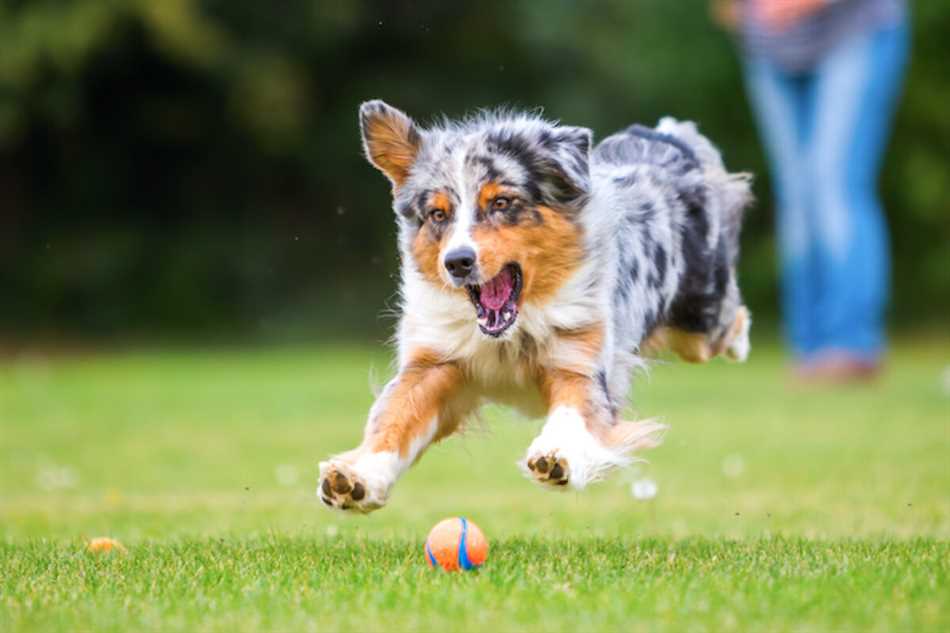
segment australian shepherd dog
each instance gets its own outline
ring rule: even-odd
[[[636,451],[657,445],[664,427],[656,422],[620,420],[633,371],[660,350],[669,349],[688,361],[702,362],[720,354],[739,361],[747,357],[750,319],[735,281],[742,213],[751,198],[749,176],[727,172],[716,148],[690,123],[664,118],[655,129],[634,125],[593,145],[590,129],[557,124],[530,113],[491,111],[425,128],[380,100],[362,104],[359,115],[366,158],[391,181],[401,257],[401,312],[397,329],[398,373],[384,388],[369,413],[361,445],[320,464],[319,495],[326,506],[362,514],[384,506],[396,481],[430,445],[456,432],[488,400],[510,405],[530,416],[547,417],[520,464],[526,475],[545,487],[582,489],[613,469],[628,464]]]

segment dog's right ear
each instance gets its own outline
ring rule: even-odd
[[[380,100],[371,100],[363,103],[360,108],[360,123],[364,149],[368,160],[389,178],[395,189],[401,186],[408,176],[410,169],[416,158],[421,144],[421,134],[412,120],[404,113]]]

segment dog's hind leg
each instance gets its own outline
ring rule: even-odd
[[[705,363],[717,354],[708,336],[705,332],[689,332],[672,327],[662,326],[657,328],[641,346],[640,352],[645,356],[652,357],[658,356],[662,351],[667,350],[674,352],[684,361],[695,363]]]
[[[735,319],[732,325],[717,345],[719,352],[724,353],[726,357],[732,360],[740,362],[744,362],[747,358],[751,347],[749,337],[749,332],[751,324],[751,317],[748,310],[745,306],[740,306],[736,313]]]
[[[641,346],[640,351],[645,356],[654,357],[666,350],[674,352],[684,361],[695,363],[704,363],[719,355],[723,355],[730,360],[744,362],[747,358],[750,350],[749,333],[751,318],[746,306],[740,306],[736,311],[733,321],[726,331],[719,335],[702,332],[688,332],[675,327],[665,326],[658,327]]]
[[[466,391],[463,373],[457,365],[440,361],[434,354],[417,353],[388,385],[371,409],[362,444],[354,450],[335,456],[320,464],[320,476],[317,492],[324,504],[336,509],[361,513],[373,511],[386,503],[392,486],[401,474],[413,464],[430,444],[454,432],[462,420],[475,408],[476,400]]]

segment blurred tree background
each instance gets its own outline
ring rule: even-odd
[[[387,182],[361,158],[356,109],[365,98],[383,98],[424,122],[443,112],[453,116],[491,105],[543,106],[547,116],[591,127],[599,138],[634,121],[652,123],[665,113],[695,120],[720,145],[731,168],[756,172],[758,201],[744,232],[743,288],[759,319],[777,314],[771,201],[764,161],[743,92],[738,59],[729,36],[712,26],[705,0],[542,0],[459,2],[408,0],[403,2],[248,0],[0,0],[0,335],[4,338],[222,337],[289,338],[385,336],[393,323],[380,315],[395,290],[396,250]],[[947,71],[950,3],[928,0],[914,5],[914,54],[882,181],[895,252],[893,321],[905,327],[944,320],[950,305],[950,75]]]

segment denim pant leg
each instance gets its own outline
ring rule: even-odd
[[[814,307],[819,320],[819,340],[822,348],[840,350],[872,360],[880,356],[884,343],[884,316],[889,290],[889,244],[884,215],[876,190],[878,173],[898,92],[907,51],[907,29],[902,25],[849,38],[833,50],[814,71],[814,123],[809,163],[813,171],[817,262],[820,292]]]
[[[817,350],[820,345],[818,325],[814,308],[818,296],[813,209],[807,148],[812,118],[811,97],[812,83],[810,78],[790,76],[773,63],[765,59],[751,58],[745,62],[745,78],[750,99],[770,162],[772,180],[777,199],[777,233],[781,268],[783,321],[789,343],[796,355],[804,357]]]

